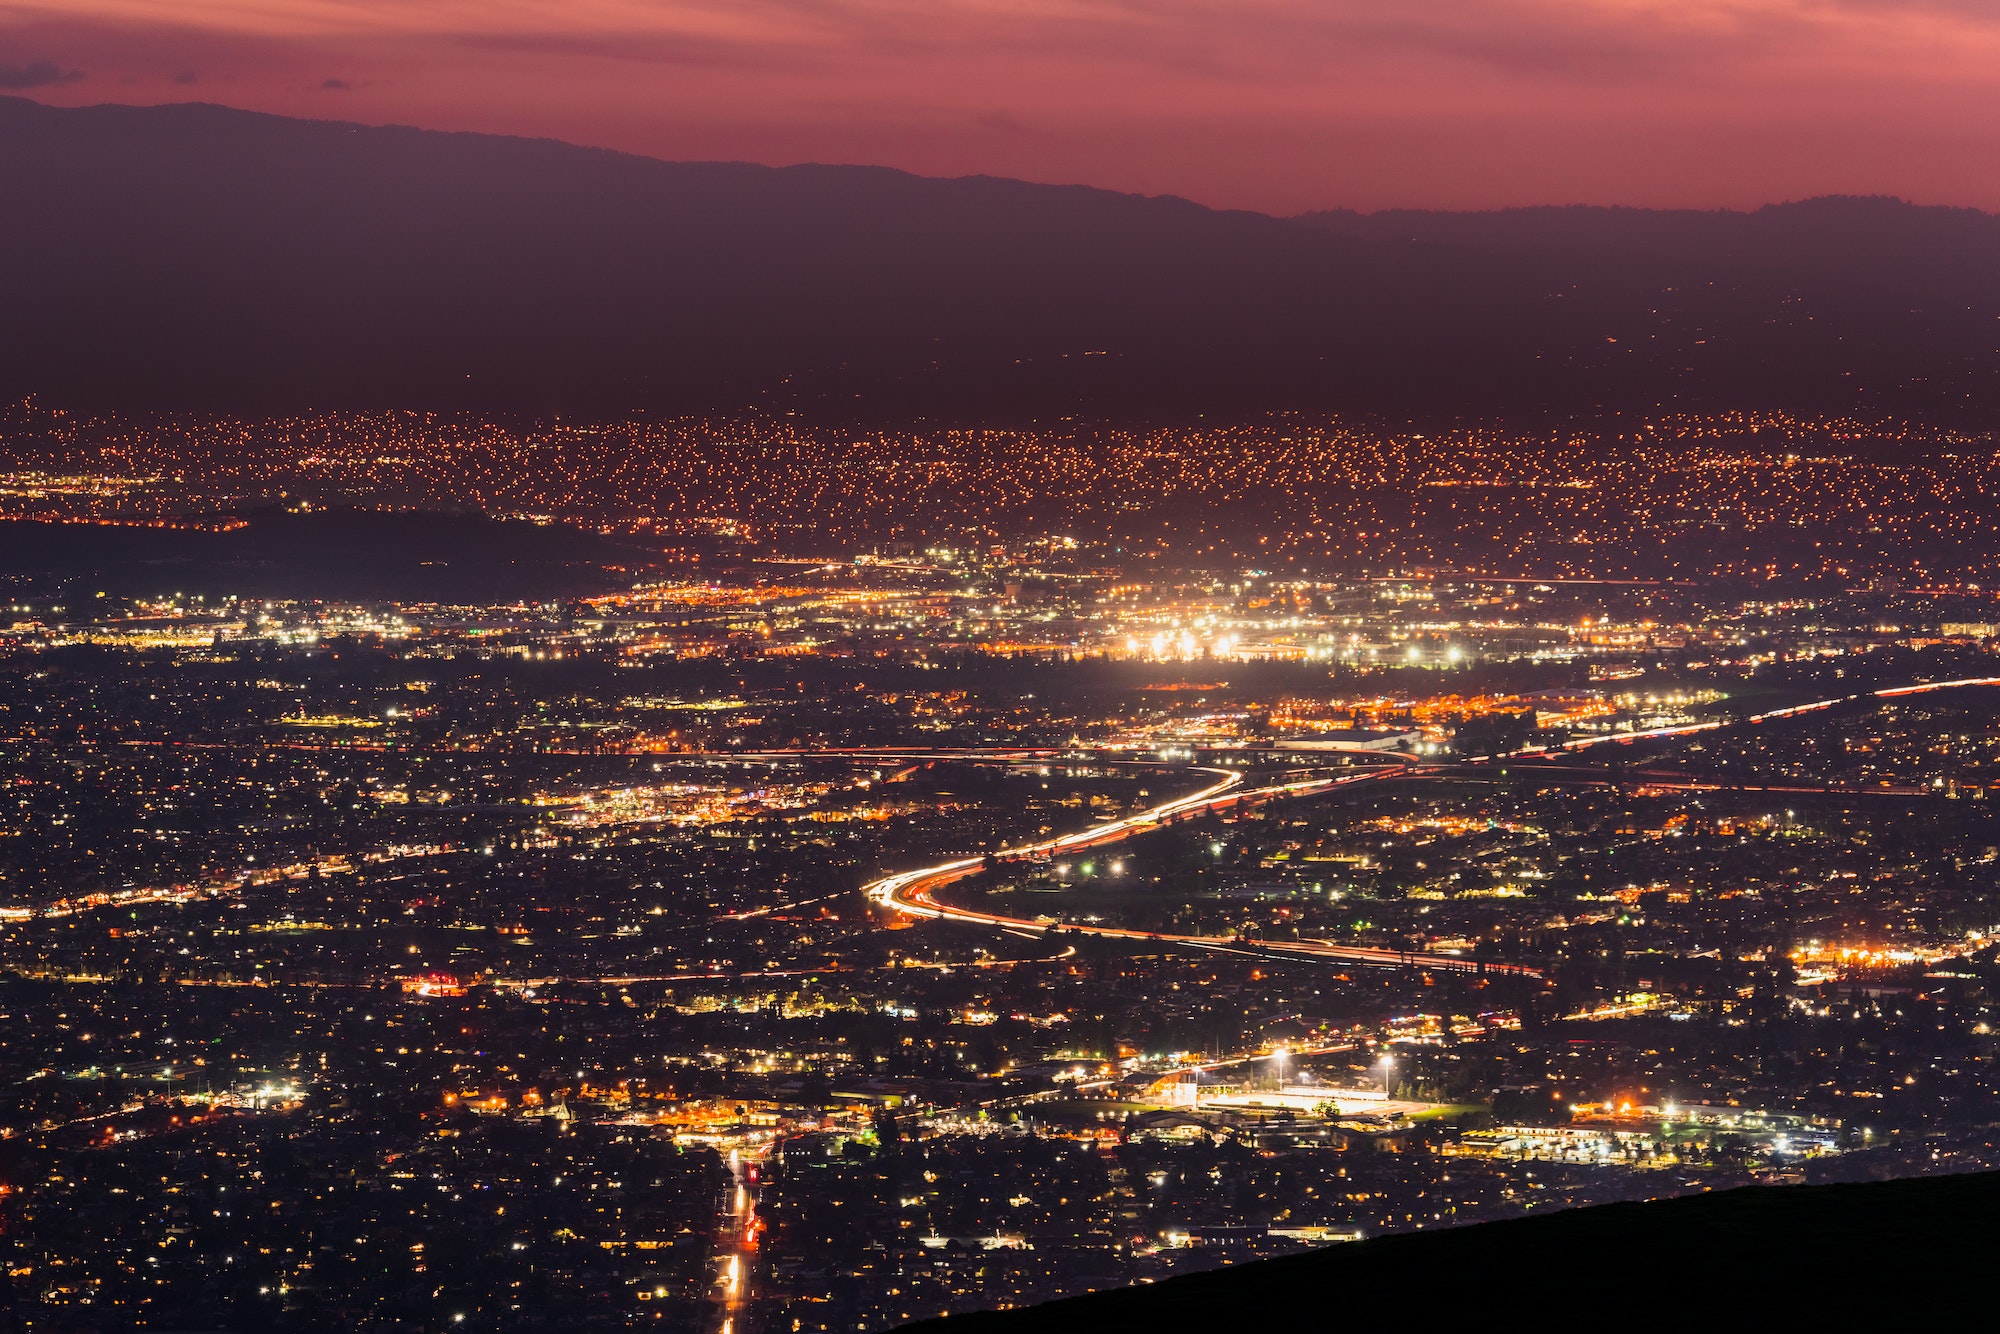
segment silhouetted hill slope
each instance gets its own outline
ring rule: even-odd
[[[904,1327],[933,1334],[1179,1334],[1249,1327],[1277,1331],[1532,1328],[1681,1328],[1724,1331],[1910,1329],[1964,1316],[1989,1321],[1992,1299],[1985,1282],[2000,1238],[2000,1173],[1847,1185],[1748,1189],[1653,1202],[1595,1207],[1438,1232],[1404,1234],[1013,1311],[973,1314]]]
[[[930,180],[879,168],[669,163],[543,141],[292,120],[203,105],[58,109],[0,98],[0,279],[11,317],[0,325],[0,390],[85,406],[255,408],[394,405],[600,412],[792,403],[876,413],[1226,410],[1283,406],[1429,411],[1556,410],[1664,402],[1944,411],[1981,418],[2000,397],[2000,292],[1993,217],[1836,199],[1751,215],[1634,215],[1673,244],[1604,243],[1600,221],[1560,209],[1506,215],[1505,238],[1484,222],[1426,224],[1413,244],[1399,215],[1290,221],[1094,190],[981,178]],[[1747,216],[1760,240],[1746,250],[1728,229]]]

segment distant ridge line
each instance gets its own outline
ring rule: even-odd
[[[1837,196],[1732,213],[1572,206],[1471,213],[1321,213],[1290,220],[1161,198],[980,176],[935,180],[884,167],[671,162],[545,140],[293,119],[200,103],[63,109],[0,96],[0,167],[11,197],[0,217],[0,273],[14,318],[0,327],[0,401],[34,394],[83,409],[265,411],[398,407],[597,415],[779,408],[839,416],[1000,422],[1080,413],[1157,419],[1278,409],[1520,417],[1673,408],[1915,416],[1941,424],[1990,426],[2000,397],[2000,220],[1979,211]]]

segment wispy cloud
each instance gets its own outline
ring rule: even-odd
[[[83,71],[73,69],[65,69],[49,60],[32,60],[18,64],[0,61],[0,90],[20,91],[74,82],[84,79]]]
[[[0,83],[53,101],[79,100],[109,86],[131,100],[178,100],[175,73],[199,69],[204,96],[262,110],[325,116],[329,90],[355,118],[565,138],[670,157],[874,161],[942,175],[983,172],[1086,182],[1280,210],[1346,203],[1524,202],[1547,198],[1717,204],[1826,191],[1883,192],[2000,206],[2000,0],[42,0],[0,0],[0,51],[33,52],[34,62],[0,67]],[[78,68],[92,71],[88,92],[60,84]]]

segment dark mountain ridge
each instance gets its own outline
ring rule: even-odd
[[[386,405],[542,412],[704,411],[762,403],[874,415],[1027,416],[1071,412],[1167,415],[1286,408],[1428,413],[1557,413],[1659,405],[1917,413],[1987,425],[2000,392],[2000,219],[1878,200],[1821,200],[1748,214],[1528,209],[1499,214],[1315,215],[1292,221],[1156,198],[980,177],[936,181],[882,168],[665,162],[544,141],[287,119],[201,104],[65,109],[0,98],[0,275],[13,317],[0,326],[0,391],[87,407],[282,410]]]
[[[1501,252],[1549,250],[1647,255],[1676,260],[1805,273],[1844,261],[1866,260],[1866,269],[1849,276],[1857,284],[1957,282],[2000,278],[2000,218],[1972,208],[1914,206],[1888,196],[1830,197],[1764,206],[1751,211],[1650,210],[1624,207],[1552,206],[1469,212],[1390,210],[1369,214],[1341,210],[1307,213],[1295,220],[1333,236],[1368,242],[1451,246]]]

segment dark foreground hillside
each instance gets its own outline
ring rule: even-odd
[[[1497,1328],[1910,1329],[1962,1317],[1990,1324],[1993,1299],[1986,1283],[2000,1240],[2000,1173],[1878,1183],[1748,1189],[1648,1203],[1618,1204],[1441,1232],[1405,1234],[1009,1312],[971,1314],[906,1327],[944,1334],[1175,1334],[1249,1328],[1274,1331]]]

